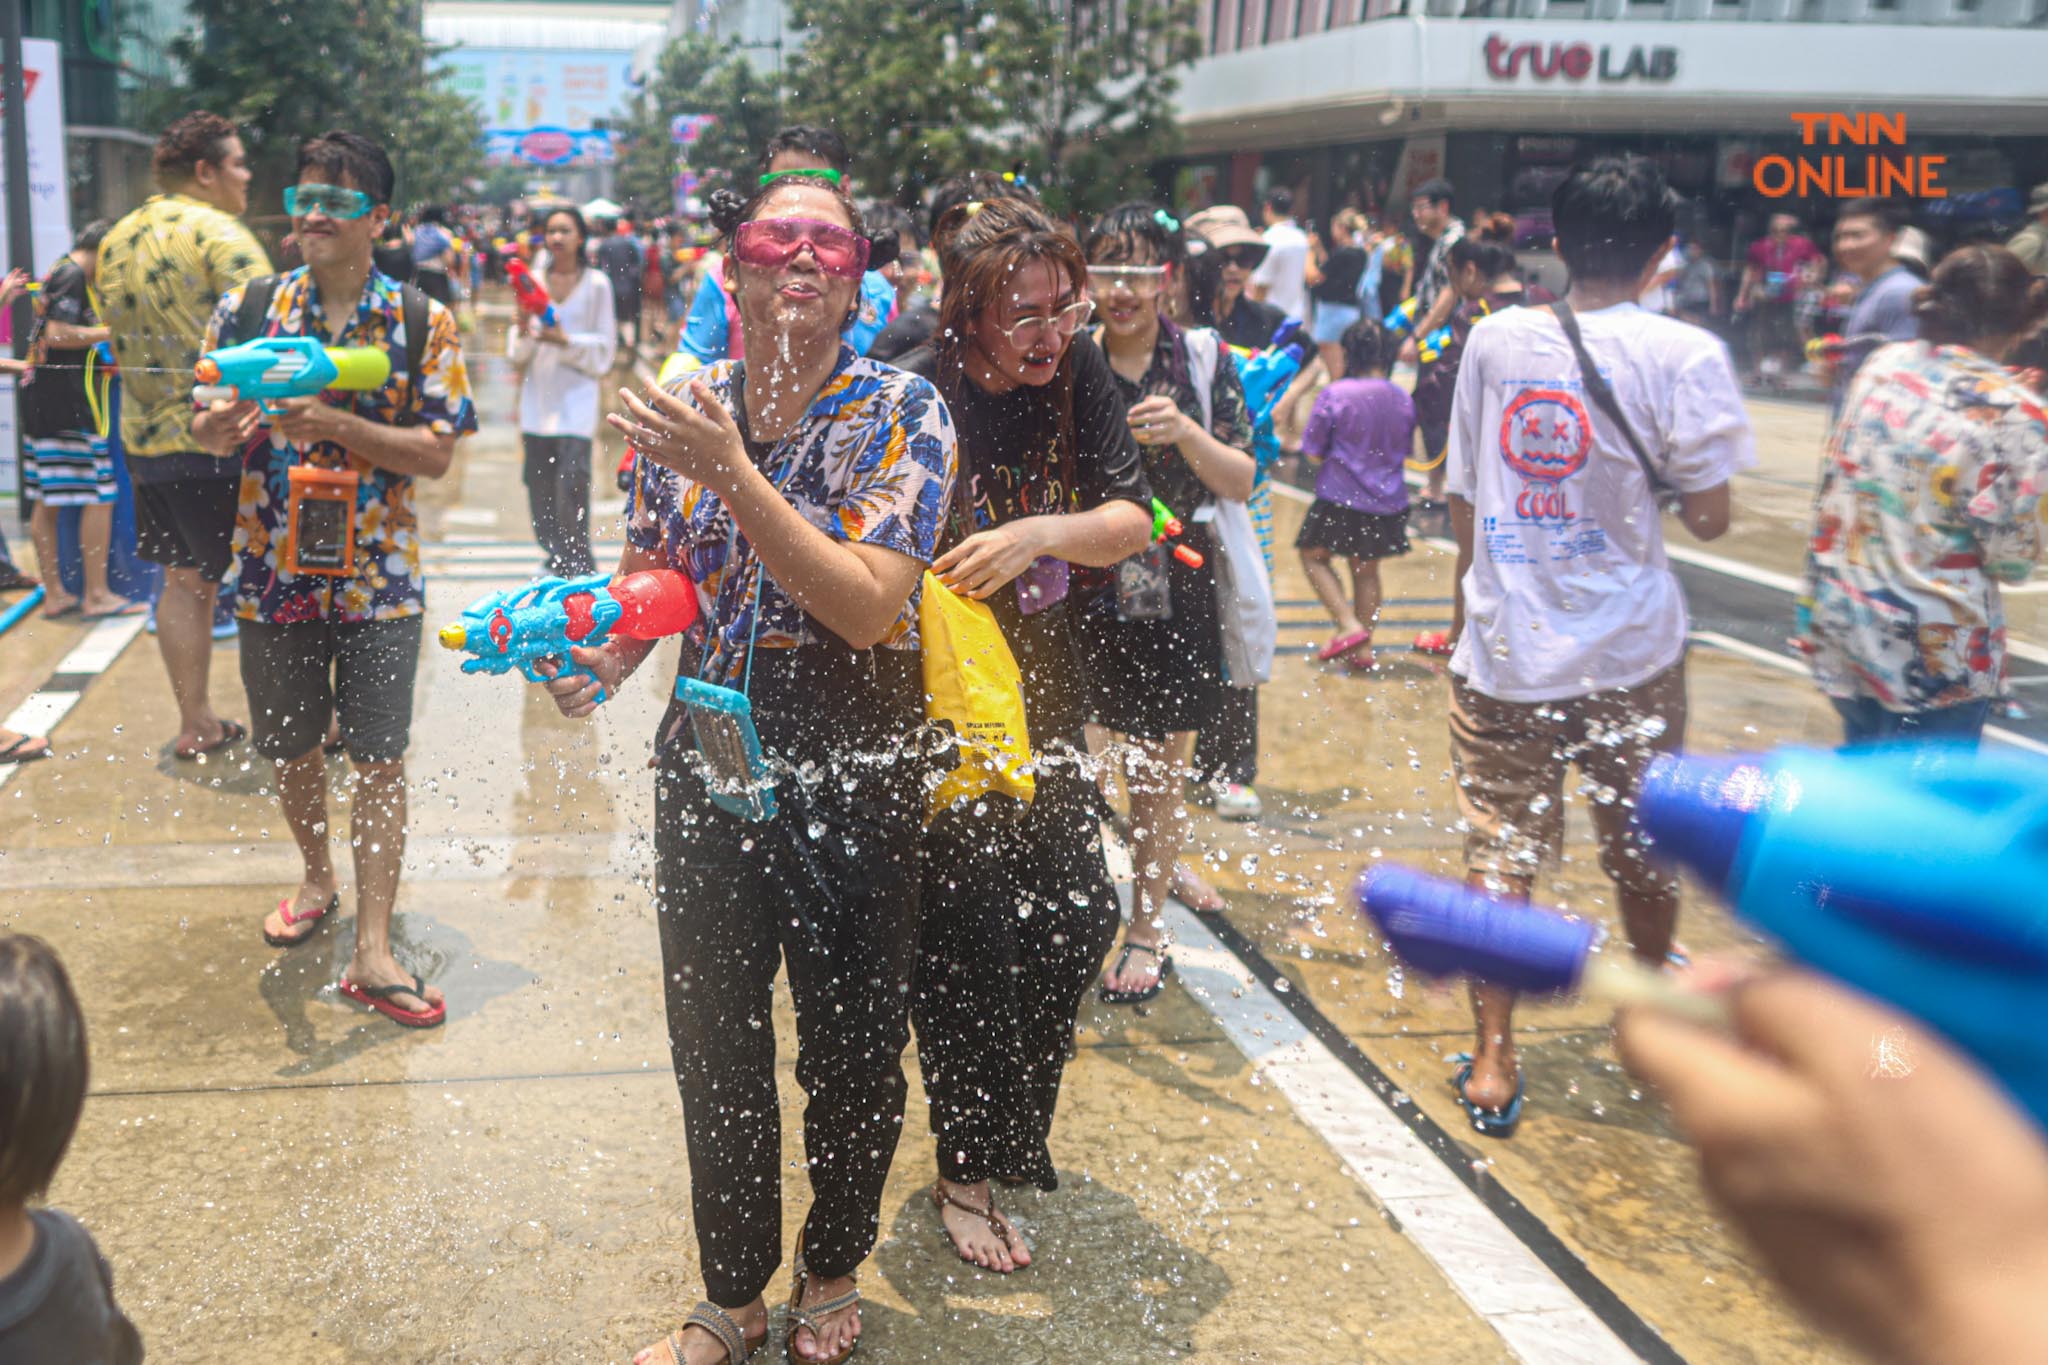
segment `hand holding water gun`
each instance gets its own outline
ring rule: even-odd
[[[465,610],[460,620],[441,629],[438,639],[445,649],[469,651],[462,672],[502,674],[516,667],[532,682],[583,675],[597,682],[596,675],[572,659],[572,647],[599,648],[614,634],[648,642],[686,631],[696,622],[699,608],[695,587],[684,574],[671,570],[652,570],[613,579],[604,573],[574,580],[544,578],[522,588],[485,595]],[[541,660],[553,660],[559,670],[550,676],[537,669]],[[607,699],[601,686],[596,702]]]
[[[1383,325],[1390,331],[1398,333],[1407,333],[1415,327],[1421,311],[1419,296],[1411,296],[1387,314],[1383,320]]]
[[[1157,544],[1183,535],[1184,526],[1180,519],[1157,497],[1150,500],[1153,519],[1152,541]],[[1175,558],[1191,568],[1201,568],[1205,561],[1204,556],[1185,543],[1173,547],[1172,552]]]
[[[390,357],[385,350],[373,347],[328,347],[311,337],[263,337],[206,353],[195,365],[193,399],[199,403],[256,401],[267,416],[280,414],[282,399],[314,396],[328,389],[363,392],[379,389],[391,378]]]
[[[1305,362],[1307,347],[1299,321],[1290,318],[1275,332],[1267,348],[1247,356],[1233,350],[1254,431],[1254,456],[1259,469],[1263,471],[1278,459],[1279,447],[1272,418],[1279,401]]]
[[[2044,1127],[2048,1127],[2048,1052],[2038,1040],[2048,1004],[2048,764],[2037,758],[1929,745],[1839,753],[1793,750],[1748,757],[1665,756],[1652,763],[1637,796],[1637,816],[1662,855],[1709,881],[1740,917],[1769,934],[1793,958],[1912,1015],[1977,1060]],[[1647,1000],[1703,1020],[1720,1013],[1719,1001],[1685,993],[1661,973],[1612,953],[1596,953],[1594,926],[1519,902],[1490,898],[1456,884],[1384,864],[1368,870],[1357,883],[1361,903],[1402,958],[1426,973],[1469,975],[1524,991],[1575,991],[1617,1003]]]
[[[508,254],[504,261],[508,279],[523,312],[539,319],[543,328],[552,328],[558,325],[554,305],[546,289],[521,259]]]

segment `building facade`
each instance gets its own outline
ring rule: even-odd
[[[96,218],[119,216],[150,192],[154,133],[140,127],[142,107],[151,87],[168,84],[174,76],[167,50],[169,40],[189,23],[183,0],[17,0],[24,5],[24,35],[58,42],[62,56],[66,153],[72,223],[81,226]]]

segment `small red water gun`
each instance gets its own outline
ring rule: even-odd
[[[1155,497],[1151,503],[1153,518],[1153,542],[1157,543],[1180,537],[1184,530],[1183,523],[1163,502]],[[1202,554],[1186,544],[1180,544],[1173,547],[1172,552],[1175,557],[1190,568],[1201,568],[1205,560]]]
[[[540,319],[543,327],[554,327],[558,323],[552,301],[545,288],[524,262],[515,256],[506,254],[505,264],[508,280],[523,311]]]

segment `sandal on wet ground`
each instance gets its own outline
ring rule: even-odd
[[[1317,659],[1321,662],[1330,662],[1349,655],[1362,646],[1369,645],[1372,638],[1371,630],[1359,630],[1334,637],[1318,650]]]
[[[383,987],[365,987],[345,979],[339,983],[341,993],[400,1024],[412,1028],[431,1028],[442,1024],[446,1017],[446,1001],[434,1005],[425,994],[423,980],[415,974],[409,984],[404,983]],[[394,997],[401,994],[411,994],[429,1006],[424,1010],[412,1010],[398,1004]]]
[[[1450,657],[1455,649],[1447,631],[1433,630],[1420,633],[1415,637],[1412,647],[1415,652],[1436,657]]]
[[[759,1339],[749,1343],[737,1322],[722,1309],[707,1300],[698,1303],[686,1318],[682,1327],[669,1333],[660,1345],[668,1351],[671,1365],[681,1365],[685,1358],[683,1334],[690,1327],[698,1327],[713,1336],[725,1348],[728,1365],[742,1365],[766,1342],[768,1333],[765,1324]]]
[[[248,732],[245,726],[234,720],[222,719],[222,735],[214,741],[188,750],[184,749],[174,750],[175,757],[181,761],[194,761],[224,749],[247,737]]]
[[[1156,946],[1126,941],[1119,952],[1112,975],[1121,975],[1127,965],[1130,954],[1139,950],[1151,955],[1158,961],[1158,971],[1150,985],[1135,991],[1114,989],[1105,983],[1099,987],[1099,996],[1107,1004],[1135,1004],[1149,1001],[1160,994],[1168,977],[1174,972],[1170,954],[1164,953]]]
[[[944,1209],[949,1206],[983,1220],[1007,1249],[1012,1237],[1018,1236],[1016,1228],[994,1205],[992,1198],[985,1208],[975,1206],[948,1192],[943,1182],[936,1182],[930,1190],[930,1198],[941,1215],[941,1232],[953,1245],[963,1262],[973,1264],[952,1238],[943,1221]],[[981,1267],[977,1265],[976,1269],[990,1269],[997,1273],[1007,1274],[1027,1267],[1016,1264],[1011,1272],[990,1267]]]
[[[42,736],[20,735],[12,742],[0,747],[0,766],[30,763],[50,757],[52,751],[48,739]]]
[[[859,1338],[843,1351],[828,1357],[811,1358],[799,1354],[794,1342],[798,1328],[808,1328],[815,1338],[821,1335],[825,1319],[859,1303],[863,1297],[858,1287],[806,1309],[801,1303],[809,1274],[800,1245],[793,1263],[791,1295],[788,1306],[788,1322],[785,1338],[785,1354],[794,1365],[839,1365],[851,1357],[859,1347]]]
[[[265,942],[274,947],[292,947],[307,941],[317,932],[317,923],[330,913],[339,909],[339,896],[337,891],[319,908],[303,913],[294,913],[295,898],[291,896],[281,898],[277,908],[281,919],[288,930],[302,924],[314,923],[315,927],[299,934],[274,935],[267,928],[262,931]]]
[[[1466,1111],[1475,1129],[1485,1135],[1498,1138],[1510,1138],[1518,1126],[1524,1107],[1526,1075],[1518,1066],[1515,1095],[1508,1104],[1499,1108],[1491,1108],[1480,1105],[1467,1098],[1466,1088],[1473,1072],[1473,1057],[1467,1053],[1458,1053],[1451,1060],[1459,1064],[1451,1080],[1451,1085],[1459,1103]]]

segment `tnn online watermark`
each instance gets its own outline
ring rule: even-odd
[[[1759,158],[1752,169],[1752,184],[1767,198],[1822,196],[1836,198],[1885,197],[1946,198],[1948,190],[1938,181],[1947,156],[1906,154],[1907,118],[1905,114],[1794,112],[1790,117],[1800,130],[1802,144],[1807,147],[1897,147],[1898,153],[1868,151],[1860,155],[1840,153],[1791,157],[1775,154]]]

